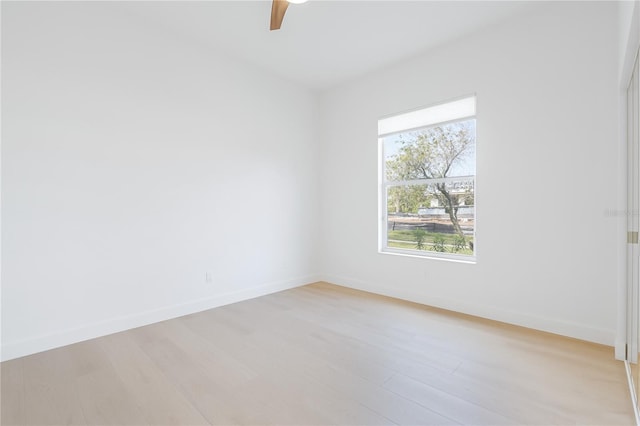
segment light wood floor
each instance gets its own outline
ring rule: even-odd
[[[2,363],[1,424],[196,424],[352,424],[438,424],[634,425],[623,363],[613,360],[613,349],[329,285],[318,283]]]

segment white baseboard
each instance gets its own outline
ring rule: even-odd
[[[207,298],[136,314],[111,319],[32,338],[4,343],[1,350],[2,361],[8,360],[110,334],[210,309],[301,286],[318,281],[324,281],[342,286],[432,306],[489,319],[615,347],[616,359],[624,359],[624,345],[615,340],[615,331],[589,327],[580,324],[529,315],[451,300],[410,293],[400,289],[366,282],[354,279],[330,275],[318,276],[310,276],[284,281],[264,284],[234,292],[226,293]]]
[[[399,288],[366,282],[356,279],[331,275],[323,275],[322,280],[333,284],[409,301],[484,318],[524,327],[610,346],[616,346],[616,331],[586,326],[582,324],[525,314],[513,311],[498,309],[494,307],[474,304],[408,292]]]
[[[12,359],[87,340],[170,319],[269,294],[301,286],[318,281],[320,277],[311,275],[290,280],[268,283],[257,286],[176,305],[126,316],[119,317],[49,334],[17,341],[3,343],[1,352],[3,361]]]

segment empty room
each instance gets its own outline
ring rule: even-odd
[[[1,1],[1,421],[2,425],[583,425],[638,425],[640,304],[640,82],[637,53],[640,46],[640,3],[636,1],[381,1],[336,0],[186,1]]]

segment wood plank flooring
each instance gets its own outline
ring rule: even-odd
[[[3,425],[70,424],[85,425],[197,425],[220,424],[334,425],[452,425],[459,424],[510,425],[633,425],[634,421],[623,363],[614,360],[612,348],[538,332],[317,282],[310,285],[1,363],[1,419]]]

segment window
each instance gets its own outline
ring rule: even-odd
[[[381,252],[475,261],[475,216],[476,98],[474,96],[378,120],[381,165],[380,206],[381,213],[380,248]]]

